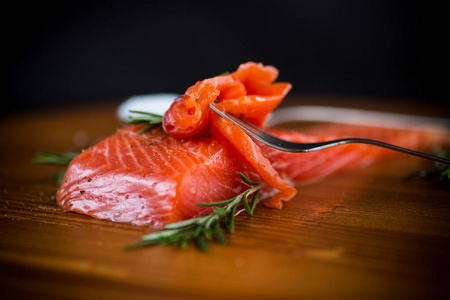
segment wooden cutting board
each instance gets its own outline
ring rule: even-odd
[[[209,253],[202,253],[194,247],[184,250],[168,246],[159,246],[127,252],[122,247],[138,240],[151,229],[98,220],[82,215],[62,212],[55,202],[56,186],[52,177],[61,168],[32,164],[31,159],[37,150],[42,148],[56,151],[79,150],[112,133],[121,125],[115,116],[118,100],[101,104],[59,108],[2,115],[0,123],[0,294],[2,299],[109,299],[268,299],[371,299],[442,298],[449,295],[450,261],[450,190],[440,187],[436,182],[421,179],[401,180],[411,172],[426,167],[429,163],[415,157],[403,156],[359,170],[338,175],[298,189],[298,195],[280,210],[269,209],[259,204],[251,218],[243,214],[236,217],[236,233],[228,236],[228,245],[213,244]],[[447,117],[445,107],[424,107],[411,102],[404,109],[402,101],[387,101],[380,99],[290,96],[285,106],[297,103],[357,107]]]

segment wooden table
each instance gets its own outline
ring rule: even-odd
[[[63,151],[84,147],[114,132],[120,125],[115,116],[117,101],[104,104],[67,107],[5,115],[0,122],[1,145],[0,150],[0,294],[2,299],[53,299],[217,299],[409,299],[414,297],[435,299],[449,294],[450,262],[450,191],[428,180],[402,181],[404,176],[427,165],[425,160],[404,156],[359,170],[334,176],[315,184],[300,188],[297,196],[280,210],[269,209],[259,205],[251,218],[242,214],[237,217],[236,232],[228,237],[228,245],[212,245],[210,253],[202,253],[192,246],[187,250],[162,246],[127,252],[122,247],[138,240],[143,234],[150,233],[150,229],[98,220],[83,215],[63,213],[55,201],[56,186],[52,177],[59,167],[30,164],[36,150],[41,148]],[[403,109],[401,102],[383,101],[382,105],[374,99],[290,96],[287,102],[300,101],[305,104],[312,104],[360,107],[448,117],[445,107],[421,107],[412,103]]]

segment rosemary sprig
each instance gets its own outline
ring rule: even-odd
[[[32,160],[33,163],[48,164],[64,165],[68,165],[71,161],[72,159],[76,157],[79,153],[73,152],[68,152],[60,154],[53,152],[42,150],[38,150],[40,151],[37,151],[36,155]]]
[[[69,164],[79,153],[75,152],[68,152],[60,154],[53,152],[41,150],[36,153],[36,156],[32,160],[33,163],[43,164],[62,165],[67,167]],[[66,167],[63,171],[58,172],[55,176],[57,185],[60,185],[66,171]]]
[[[438,162],[434,162],[432,166],[429,169],[416,171],[410,174],[403,179],[409,180],[415,177],[423,178],[427,178],[435,180],[443,186],[450,189],[450,165]],[[437,156],[445,158],[450,159],[450,151],[443,151]]]
[[[156,114],[155,114],[148,112],[130,110],[129,112],[132,113],[140,114],[142,116],[129,116],[130,120],[128,123],[131,124],[145,125],[149,124],[149,126],[148,126],[140,131],[139,130],[139,134],[141,134],[157,126],[162,123],[162,120],[163,116]]]
[[[246,177],[241,173],[238,174],[244,182],[250,186],[248,190],[230,199],[221,202],[205,203],[198,203],[199,206],[207,206],[216,207],[213,212],[207,215],[178,222],[169,224],[165,226],[163,231],[143,236],[139,242],[127,246],[124,250],[129,250],[141,247],[161,244],[165,245],[170,244],[180,245],[182,248],[186,248],[191,241],[195,242],[198,247],[205,252],[209,250],[207,241],[212,240],[222,244],[226,243],[226,239],[221,229],[220,223],[224,223],[230,234],[234,232],[234,218],[238,207],[242,204],[248,215],[252,216],[257,200],[258,194],[261,189],[263,184],[253,182]],[[248,203],[250,195],[252,198],[250,204]]]
[[[433,167],[433,168],[432,172],[436,172],[438,176],[438,181],[444,186],[448,188],[450,187],[450,165],[447,165],[442,163],[438,163],[436,162]],[[445,158],[450,159],[450,152],[444,152],[440,154],[440,156]]]

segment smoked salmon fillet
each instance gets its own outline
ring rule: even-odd
[[[253,63],[247,63],[240,66],[236,72],[200,81],[188,89],[184,95],[174,100],[171,107],[164,116],[162,125],[140,134],[143,126],[129,125],[119,129],[116,133],[83,152],[70,163],[57,194],[58,204],[65,210],[89,215],[96,218],[161,229],[166,224],[211,213],[212,208],[197,206],[197,203],[217,202],[236,196],[248,188],[240,179],[238,172],[242,173],[251,180],[266,183],[262,195],[267,207],[279,208],[296,194],[295,186],[308,183],[342,171],[363,167],[383,158],[397,154],[393,151],[362,144],[350,144],[310,153],[289,153],[276,150],[253,140],[240,129],[211,111],[208,105],[214,101],[219,109],[246,119],[259,127],[264,127],[272,111],[291,89],[290,83],[273,83],[279,73],[274,67]],[[443,141],[437,135],[417,131],[356,126],[336,125],[316,134],[276,129],[266,129],[280,138],[297,142],[313,142],[352,136],[377,139],[403,147],[420,150]]]

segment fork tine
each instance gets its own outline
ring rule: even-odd
[[[236,125],[238,126],[247,133],[256,138],[259,140],[261,138],[266,137],[262,142],[270,142],[267,138],[263,131],[262,131],[253,125],[248,122],[244,120],[239,119],[229,114],[223,112],[218,109],[212,104],[210,104],[210,108],[212,109],[218,114],[222,117],[227,119],[231,121]]]
[[[257,140],[274,148],[282,151],[293,152],[308,152],[310,151],[309,147],[305,144],[294,143],[280,139],[270,134],[248,122],[244,120],[239,119],[229,114],[223,112],[218,109],[212,104],[210,104],[210,108],[212,109],[221,116],[231,121],[238,126],[248,134]]]

